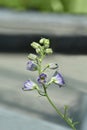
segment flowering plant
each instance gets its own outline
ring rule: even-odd
[[[42,62],[46,55],[54,53],[53,52],[51,47],[50,49],[50,43],[49,39],[43,38],[42,37],[39,41],[39,43],[35,42],[32,42],[31,45],[35,50],[36,52],[36,54],[34,54],[30,53],[28,56],[29,61],[27,63],[27,70],[32,71],[38,71],[38,73],[37,84],[30,80],[30,79],[25,82],[24,85],[23,90],[29,91],[32,90],[37,90],[38,94],[47,98],[49,102],[55,110],[60,117],[73,129],[71,130],[76,130],[76,124],[78,124],[78,122],[73,122],[73,121],[69,116],[68,118],[67,110],[68,112],[68,107],[66,106],[64,106],[64,113],[61,112],[55,105],[52,101],[48,94],[47,90],[49,86],[53,84],[57,84],[60,87],[64,86],[65,82],[63,76],[58,72],[57,67],[58,69],[58,64],[56,63],[49,63],[44,67],[42,66]],[[50,81],[47,81],[48,75],[46,73],[47,69],[50,69],[55,70],[54,74],[50,79]]]

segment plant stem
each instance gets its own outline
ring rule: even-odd
[[[60,117],[65,120],[65,122],[73,129],[71,130],[76,130],[75,126],[64,116],[65,115],[61,113],[61,112],[55,105],[49,97],[46,90],[45,89],[45,94],[47,95],[45,95],[49,102],[55,110]]]
[[[73,129],[71,130],[76,130],[74,123],[73,123],[71,119],[70,121],[70,117],[69,119],[66,115],[65,116],[66,110],[64,114],[57,108],[48,95],[47,91],[47,87],[51,84],[49,82],[48,86],[45,86],[45,84],[42,84],[44,90],[43,94],[39,89],[38,92],[41,96],[45,96],[48,100],[51,105],[55,110],[60,117]],[[42,71],[42,66],[41,66],[43,58],[45,57],[44,51],[42,48],[42,50],[39,57],[38,57],[37,61],[38,67],[38,72],[40,76],[41,72],[44,72],[49,66],[48,66]]]

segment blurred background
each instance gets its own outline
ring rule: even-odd
[[[12,0],[14,1],[8,0],[0,0],[0,4],[1,8],[8,8],[21,11],[32,10],[44,12],[52,12],[57,13],[55,12],[60,13],[74,13],[79,14],[77,13],[82,14],[86,14],[87,12],[87,8],[86,4],[87,6],[87,1],[85,0],[47,0],[49,1],[43,0],[36,0],[38,1],[30,0]]]
[[[0,0],[0,123],[0,129],[7,130],[25,130],[29,128],[32,130],[39,129],[46,130],[50,129],[68,130],[67,126],[56,114],[47,101],[43,98],[38,96],[37,92],[23,92],[21,88],[23,87],[23,83],[28,79],[32,79],[36,82],[37,77],[36,73],[26,71],[26,64],[28,60],[27,57],[29,53],[34,52],[30,45],[30,43],[34,41],[38,42],[41,37],[49,38],[51,43],[51,47],[53,48],[54,54],[49,56],[44,60],[43,64],[54,62],[57,62],[59,65],[59,70],[63,75],[66,83],[66,87],[60,89],[58,86],[51,86],[49,90],[49,94],[52,98],[52,99],[62,112],[63,110],[63,106],[68,104],[69,108],[69,114],[73,119],[74,121],[78,121],[80,122],[77,127],[77,130],[87,130],[87,68],[87,23],[87,1],[85,0],[26,0]],[[49,72],[49,77],[51,77],[51,72]],[[35,125],[32,125],[34,121]]]

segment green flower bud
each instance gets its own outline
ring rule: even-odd
[[[50,43],[49,39],[45,39],[44,41],[44,45],[45,44],[49,45]]]
[[[28,56],[28,59],[31,60],[36,60],[37,56],[34,54],[30,53]]]
[[[33,43],[32,41],[31,46],[35,49],[41,48],[41,47],[38,43],[34,42]]]
[[[45,38],[41,38],[39,42],[40,44],[44,44],[44,42]]]
[[[49,39],[43,38],[41,39],[40,39],[39,43],[42,44],[44,44],[45,47],[48,48],[50,44],[50,43]]]
[[[45,53],[48,54],[52,54],[53,52],[51,48],[49,48],[45,50]]]
[[[41,51],[38,47],[36,50],[36,53],[40,53]]]

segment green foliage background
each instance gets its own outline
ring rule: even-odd
[[[32,10],[46,12],[51,12],[66,13],[78,13],[80,14],[85,13],[86,15],[87,11],[87,0],[0,0],[0,7],[3,8],[11,8],[17,10]]]

